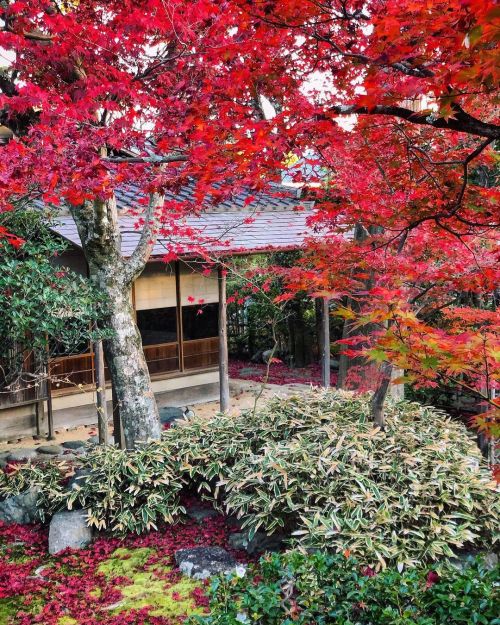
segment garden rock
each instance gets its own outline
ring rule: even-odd
[[[95,445],[99,444],[99,439],[97,435],[93,435],[92,437],[91,435],[87,441],[88,444]]]
[[[67,548],[78,549],[86,547],[91,542],[92,536],[92,529],[86,525],[87,513],[84,509],[74,511],[65,511],[56,513],[51,520],[49,528],[49,554],[55,554]]]
[[[20,462],[32,459],[36,457],[37,453],[36,449],[30,448],[26,448],[22,449],[12,449],[7,457],[8,462],[14,461],[15,462]]]
[[[246,367],[243,368],[238,371],[239,375],[244,377],[251,376],[260,376],[262,375],[262,371],[256,368]]]
[[[0,503],[0,521],[9,524],[27,524],[34,523],[38,520],[37,502],[39,491],[37,488],[31,488],[23,493],[9,497]]]
[[[262,354],[262,360],[266,365],[272,356],[274,351],[273,349],[267,349],[269,350],[265,350]]]
[[[40,454],[51,455],[57,455],[62,454],[64,450],[62,446],[58,445],[42,445],[37,448],[37,452]]]
[[[498,553],[490,552],[484,555],[484,565],[487,570],[493,571],[498,566],[499,562],[499,558],[497,554]]]
[[[263,532],[256,532],[254,536],[250,540],[248,532],[235,532],[229,536],[229,543],[234,549],[241,550],[246,550],[248,554],[252,555],[256,553],[267,551],[278,551],[282,549],[286,537],[281,534],[274,534],[269,536]]]
[[[201,523],[205,520],[209,518],[213,518],[218,516],[220,514],[214,508],[210,508],[199,506],[194,506],[189,508],[188,508],[186,512],[188,517],[194,520],[199,523]]]
[[[250,358],[250,362],[255,364],[263,362],[262,361],[262,357],[264,350],[262,349],[260,349]]]
[[[66,449],[73,450],[84,448],[86,444],[86,441],[80,440],[70,440],[62,443],[62,447]]]
[[[175,552],[175,559],[181,572],[194,579],[202,580],[214,575],[232,571],[237,565],[236,560],[225,550],[219,547],[197,547],[189,549],[182,549]]]
[[[78,488],[83,486],[87,478],[91,472],[89,469],[77,469],[71,477],[68,482],[66,486],[66,490],[77,490]]]

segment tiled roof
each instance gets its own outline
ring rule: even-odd
[[[220,254],[255,253],[266,251],[292,250],[303,247],[307,238],[321,235],[312,231],[307,225],[307,219],[314,213],[312,203],[299,201],[293,188],[289,197],[277,197],[260,193],[249,205],[244,202],[251,193],[241,193],[231,200],[218,204],[216,208],[204,210],[200,216],[190,215],[183,219],[181,229],[188,228],[196,231],[195,237],[179,236],[170,238],[159,236],[153,251],[152,257],[163,257],[171,248],[181,255],[193,255],[193,243],[208,252]],[[137,195],[133,189],[121,189],[116,193],[118,207],[122,215],[119,220],[122,233],[122,253],[124,257],[129,257],[137,246],[141,231],[135,227],[138,218],[126,215],[128,209],[137,207]],[[76,246],[81,247],[76,225],[71,217],[61,217],[53,229]],[[184,189],[176,196],[171,196],[177,199],[191,199],[192,189]]]
[[[248,189],[234,194],[230,199],[214,204],[207,201],[203,207],[204,212],[231,212],[243,210],[264,210],[268,211],[289,209],[293,210],[300,205],[311,208],[312,202],[300,202],[300,189],[278,185],[271,185],[269,192],[253,192]],[[125,211],[133,207],[141,197],[140,191],[133,184],[120,187],[116,191],[116,195],[118,208]],[[194,193],[195,188],[194,183],[187,183],[177,193],[165,192],[165,202],[171,200],[195,204]]]

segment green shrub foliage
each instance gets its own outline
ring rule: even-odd
[[[208,422],[198,417],[167,432],[165,442],[181,461],[185,471],[204,493],[219,501],[228,513],[237,515],[250,531],[283,532],[304,546],[341,551],[346,548],[369,564],[382,567],[390,562],[411,565],[452,555],[454,549],[473,544],[479,546],[492,544],[499,517],[499,504],[488,468],[483,464],[477,448],[462,425],[449,419],[441,411],[407,402],[388,405],[386,431],[377,430],[369,419],[369,397],[334,391],[312,391],[307,394],[284,399],[276,398],[263,410],[234,417],[219,414]]]
[[[89,510],[88,523],[99,529],[108,529],[113,532],[122,533],[129,531],[140,533],[156,528],[159,521],[173,523],[185,510],[180,504],[179,496],[183,485],[183,479],[176,462],[169,457],[163,447],[153,442],[141,446],[132,452],[109,447],[97,447],[86,457],[84,464],[88,471],[65,498],[65,504],[70,509],[76,505]]]
[[[347,549],[366,565],[379,569],[389,564],[411,566],[438,560],[463,548],[489,549],[495,541],[499,518],[499,502],[490,473],[465,427],[435,409],[408,402],[388,405],[386,431],[379,431],[369,419],[369,397],[349,393],[317,390],[285,399],[277,397],[261,410],[233,416],[218,414],[211,418],[195,417],[165,432],[163,441],[149,443],[129,453],[112,448],[95,448],[82,460],[88,475],[72,490],[62,490],[53,471],[44,482],[42,469],[21,469],[0,479],[0,493],[18,492],[33,482],[41,489],[40,502],[48,514],[61,507],[83,507],[89,510],[89,522],[97,528],[118,532],[145,532],[160,521],[173,522],[183,513],[179,497],[181,492],[195,489],[225,512],[238,516],[251,535],[258,531],[285,533],[291,542],[309,548],[341,552]]]
[[[209,616],[192,618],[189,624],[202,623],[206,625],[236,625],[256,623],[263,625],[413,625],[473,624],[498,625],[499,588],[498,584],[500,569],[487,570],[479,560],[471,560],[462,571],[449,565],[443,567],[437,572],[424,569],[409,569],[401,572],[388,568],[376,574],[352,558],[320,552],[308,554],[296,550],[283,554],[275,554],[262,558],[257,567],[248,569],[245,575],[234,574],[214,579],[211,591],[211,612]]]
[[[0,477],[0,494],[7,495],[21,492],[29,487],[36,487],[39,492],[38,501],[42,521],[57,510],[80,508],[88,509],[88,524],[100,530],[107,530],[119,534],[130,532],[140,533],[156,528],[159,522],[173,523],[185,510],[180,504],[179,495],[184,483],[177,463],[165,454],[165,448],[155,443],[149,443],[129,452],[112,447],[93,447],[82,459],[82,466],[78,477],[71,477],[72,471],[67,464],[26,465]],[[69,478],[73,483],[67,488]]]

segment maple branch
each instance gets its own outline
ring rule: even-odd
[[[138,243],[133,253],[125,264],[124,273],[126,281],[130,283],[141,273],[153,250],[158,235],[157,222],[157,211],[163,206],[164,200],[164,194],[156,192],[150,195],[149,202],[144,215],[144,226]]]
[[[493,141],[493,139],[488,139],[483,142],[471,153],[464,159],[463,164],[463,183],[457,198],[455,205],[455,213],[460,206],[463,199],[468,182],[468,166],[470,162],[479,156]]]
[[[455,103],[454,107],[454,116],[446,119],[438,116],[434,113],[419,113],[400,106],[378,105],[371,107],[352,105],[335,105],[329,108],[328,112],[337,115],[379,115],[399,118],[415,124],[429,126],[435,128],[461,132],[487,138],[492,140],[500,139],[500,126],[481,121],[468,114]],[[319,121],[332,120],[327,114],[316,116]]]
[[[186,155],[178,154],[173,154],[171,155],[163,156],[159,156],[155,155],[147,157],[108,157],[104,159],[108,162],[117,163],[142,163],[165,164],[177,162],[184,162],[188,160],[188,157]]]
[[[403,60],[387,64],[373,59],[361,53],[357,53],[347,52],[343,50],[329,37],[323,36],[317,33],[313,33],[312,37],[318,41],[329,44],[334,49],[336,53],[345,58],[351,58],[365,65],[371,65],[383,67],[389,67],[405,74],[405,75],[420,78],[429,78],[434,76],[434,72],[424,67],[419,67],[413,66],[408,60]]]
[[[31,32],[27,31],[23,31],[23,35],[25,39],[36,41],[47,42],[49,42],[54,40],[54,36],[50,35],[45,35],[42,33],[38,31],[33,31]]]

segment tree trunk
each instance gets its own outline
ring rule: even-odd
[[[346,388],[347,378],[350,368],[358,367],[361,375],[362,368],[366,367],[367,363],[366,359],[361,357],[353,358],[342,353],[339,354],[339,366],[337,382],[337,388],[342,389]],[[351,335],[362,334],[368,334],[370,329],[366,327],[362,328],[358,328],[351,320],[346,319],[343,326],[342,339],[348,339]],[[360,242],[365,241],[369,233],[361,224],[357,224],[354,229],[354,240]],[[346,307],[351,308],[357,312],[360,310],[360,302],[353,298],[347,296]],[[367,291],[369,287],[367,284]]]
[[[339,365],[337,381],[337,389],[346,389],[347,375],[350,368],[353,364],[353,359],[346,355],[342,353],[342,349],[339,358]],[[349,337],[352,331],[351,324],[349,320],[345,320],[343,326],[342,335],[342,339],[345,339]]]
[[[110,313],[106,325],[114,334],[103,342],[104,350],[118,404],[123,430],[126,449],[132,449],[137,442],[160,438],[161,432],[158,411],[142,346],[141,337],[135,321],[135,315],[132,307],[131,286],[124,284],[114,276],[110,276],[106,281],[98,278],[101,289],[108,295],[110,302]]]
[[[371,416],[375,424],[383,430],[385,426],[385,415],[384,406],[391,380],[392,370],[392,364],[388,362],[384,362],[380,367],[381,379],[377,388],[375,391],[371,401]]]
[[[155,193],[150,195],[150,201],[144,216],[145,223],[137,246],[130,258],[124,259],[121,252],[121,236],[115,197],[87,202],[80,206],[72,206],[71,211],[76,223],[89,269],[89,276],[98,289],[107,296],[109,309],[104,324],[111,332],[111,336],[102,342],[110,374],[114,393],[118,404],[126,449],[131,449],[139,442],[160,438],[161,430],[158,411],[142,346],[141,337],[135,321],[131,292],[133,282],[142,272],[151,253],[156,237],[155,225],[156,213],[163,203],[163,197]]]

